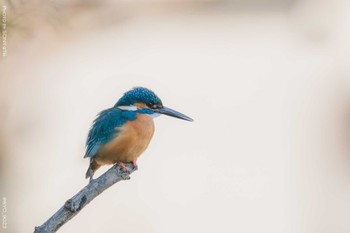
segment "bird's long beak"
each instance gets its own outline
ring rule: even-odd
[[[188,121],[193,121],[193,119],[181,113],[169,108],[166,107],[162,107],[164,108],[154,109],[155,112],[166,115],[181,119]]]

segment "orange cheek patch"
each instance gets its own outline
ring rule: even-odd
[[[145,104],[143,103],[135,103],[134,105],[138,108],[140,109],[147,108],[149,107]]]

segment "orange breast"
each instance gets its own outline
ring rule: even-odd
[[[118,162],[130,162],[136,159],[145,151],[149,144],[154,132],[154,123],[152,117],[146,114],[141,114],[137,113],[137,119],[133,121],[127,121],[124,126],[120,130],[118,136],[110,142],[105,145],[94,159],[100,165],[108,164],[112,164]]]

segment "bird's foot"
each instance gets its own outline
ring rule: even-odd
[[[132,161],[133,166],[136,167],[137,167],[136,159]]]
[[[122,162],[117,162],[117,164],[121,167],[117,168],[117,169],[119,176],[124,180],[129,180],[130,178],[130,169]]]
[[[118,163],[124,170],[129,171],[129,168],[122,162],[118,162]]]

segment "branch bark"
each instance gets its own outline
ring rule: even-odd
[[[40,226],[35,228],[34,233],[48,233],[55,232],[63,225],[75,216],[89,203],[96,197],[108,188],[114,184],[122,180],[128,180],[130,179],[129,175],[133,172],[137,170],[137,167],[132,165],[132,163],[128,163],[124,164],[129,168],[129,171],[124,170],[122,167],[117,164],[115,165],[106,172],[96,179],[90,181],[90,183],[81,190],[75,195],[71,198],[67,200],[63,206],[51,217],[44,223]]]

